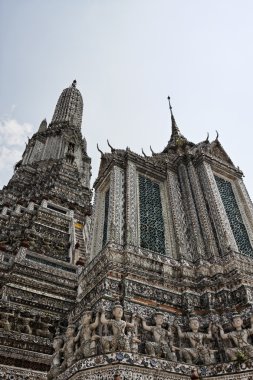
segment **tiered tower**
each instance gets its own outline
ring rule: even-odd
[[[0,330],[0,363],[7,366],[1,373],[0,378],[38,379],[45,378],[50,365],[52,350],[52,339],[56,331],[62,331],[66,323],[68,312],[73,308],[76,297],[77,281],[75,264],[84,265],[87,258],[87,236],[91,211],[90,170],[90,161],[86,149],[86,141],[82,138],[81,127],[83,108],[82,96],[74,83],[63,91],[58,101],[52,121],[48,126],[46,120],[42,121],[38,130],[28,142],[22,158],[16,165],[13,177],[0,193],[0,242],[1,292],[0,311],[1,315]],[[11,367],[18,367],[12,371]]]
[[[90,163],[80,132],[82,105],[81,96],[74,83],[60,97],[52,122],[48,127],[44,121],[30,141],[11,181],[1,192],[3,206],[1,218],[3,233],[1,248],[2,285],[0,347],[3,376],[27,376],[32,379],[77,380],[85,379],[180,380],[201,377],[211,379],[250,380],[253,375],[253,321],[251,317],[253,298],[253,207],[242,180],[242,172],[236,168],[219,141],[218,136],[211,142],[207,139],[197,144],[188,141],[179,130],[170,106],[172,130],[170,140],[162,152],[141,156],[128,149],[116,149],[110,146],[111,153],[101,153],[101,164],[95,184],[95,198],[91,221],[89,223],[90,205],[89,177]]]

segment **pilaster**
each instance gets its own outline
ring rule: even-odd
[[[185,213],[188,218],[188,227],[191,232],[190,232],[189,236],[191,239],[193,247],[193,259],[196,260],[205,257],[205,248],[202,236],[197,214],[190,183],[187,170],[186,168],[186,164],[181,162],[178,169],[182,195],[182,200],[184,205]]]
[[[213,257],[218,256],[218,249],[216,243],[215,237],[213,233],[213,229],[210,220],[206,206],[205,199],[203,193],[196,170],[191,160],[188,164],[189,179],[190,181],[195,204],[196,206],[197,214],[200,224],[205,244],[205,248],[208,254],[206,255],[209,257]]]
[[[175,238],[177,243],[177,259],[184,259],[192,260],[192,250],[189,243],[187,239],[187,226],[182,200],[177,174],[171,171],[168,171],[167,180],[169,199],[173,221],[175,234]]]
[[[138,185],[138,176],[134,162],[128,161],[127,165],[126,174],[126,229],[127,233],[126,239],[128,245],[139,246],[139,234],[138,213],[139,205],[137,183]]]
[[[234,238],[226,213],[225,209],[222,202],[210,164],[206,162],[202,162],[198,167],[198,171],[207,202],[209,206],[209,211],[214,223],[215,228],[219,242],[219,245],[223,254],[224,254],[230,249],[238,251],[237,245]]]
[[[124,224],[124,181],[125,183],[124,176],[124,170],[123,170],[117,166],[114,166],[111,172],[110,177],[110,197],[109,208],[108,229],[109,227],[108,236],[108,241],[112,241],[117,244],[123,244]]]

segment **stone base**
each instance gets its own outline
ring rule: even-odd
[[[153,358],[149,356],[138,354],[123,352],[119,352],[87,358],[77,362],[57,377],[57,380],[92,380],[96,379],[103,380],[109,380],[113,379],[113,375],[117,373],[121,374],[123,380],[181,380],[190,378],[192,370],[197,367],[203,379],[207,378],[211,380],[217,379],[238,380],[253,380],[253,359],[244,363],[222,363],[214,365],[204,366],[195,366],[184,363],[174,362],[162,359]]]

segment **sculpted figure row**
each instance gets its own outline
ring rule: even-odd
[[[144,318],[132,315],[131,323],[123,320],[123,307],[119,304],[115,304],[112,310],[114,319],[107,319],[103,309],[96,315],[94,323],[92,320],[92,311],[87,311],[83,314],[77,334],[75,333],[76,327],[70,320],[64,337],[57,335],[54,340],[53,345],[55,352],[53,356],[51,368],[48,374],[48,379],[53,379],[59,374],[78,360],[97,354],[97,345],[100,341],[100,348],[103,353],[106,353],[119,351],[138,352],[139,346],[142,342],[139,338],[138,331],[138,319],[141,318],[142,322],[142,326],[144,330],[150,332],[151,338],[145,341],[145,351],[148,355],[173,361],[177,361],[177,357],[176,352],[179,352],[180,359],[190,364],[203,364],[207,365],[216,362],[215,355],[216,350],[210,348],[208,342],[213,340],[212,325],[209,325],[207,333],[199,332],[200,325],[198,317],[194,316],[190,318],[189,323],[190,331],[184,333],[176,321],[174,324],[174,330],[177,330],[177,334],[173,334],[170,327],[167,329],[162,326],[164,322],[164,316],[162,312],[158,312],[154,314],[155,325],[148,325]],[[242,329],[243,320],[238,314],[233,316],[232,324],[235,330],[225,334],[221,325],[216,325],[215,328],[220,330],[220,337],[222,341],[229,341],[229,346],[224,348],[228,360],[238,360],[241,358],[253,358],[253,347],[249,339],[253,332],[253,316],[251,319],[252,326],[248,329]],[[112,331],[112,335],[99,335],[95,333],[100,323],[107,328],[110,326]],[[178,341],[176,346],[174,341]]]
[[[31,335],[35,335],[40,336],[46,338],[52,338],[52,334],[50,331],[51,324],[42,319],[40,315],[30,316],[25,316],[20,314],[20,312],[15,310],[13,313],[0,312],[0,328],[8,332],[14,331]]]

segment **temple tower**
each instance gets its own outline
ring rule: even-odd
[[[1,286],[0,313],[0,378],[5,379],[44,379],[50,367],[51,356],[53,352],[52,339],[56,333],[66,330],[67,317],[75,302],[77,286],[77,269],[87,261],[87,236],[89,229],[89,219],[91,214],[90,165],[91,161],[87,153],[87,144],[81,133],[83,106],[82,96],[74,83],[63,91],[57,103],[52,121],[48,126],[46,120],[42,121],[36,133],[30,138],[20,161],[16,164],[14,174],[7,185],[0,192],[0,282]]]
[[[51,123],[47,126],[46,120],[42,121],[37,132],[29,140],[21,160],[15,165],[15,172],[8,184],[0,193],[0,202],[2,206],[2,215],[18,219],[18,227],[13,234],[11,245],[19,246],[23,241],[37,252],[58,259],[74,263],[79,262],[84,263],[86,259],[85,225],[87,216],[91,214],[90,169],[90,159],[87,154],[86,140],[82,138],[81,129],[83,106],[82,96],[76,86],[76,81],[69,87],[64,89],[58,101]],[[5,222],[1,229],[0,239],[7,247],[10,243],[9,230],[9,224]],[[27,211],[35,211],[35,216],[29,218]],[[74,251],[76,243],[78,247],[78,252]],[[53,230],[58,226],[61,232]],[[24,226],[21,219],[25,219]]]
[[[243,174],[234,164],[220,143],[218,134],[212,142],[208,137],[199,143],[193,143],[183,135],[176,122],[169,99],[171,134],[164,149],[157,153],[139,155],[127,149],[115,149],[108,143],[110,151],[101,155],[101,162],[97,179],[94,184],[95,196],[92,212],[90,206],[90,159],[80,132],[83,104],[81,95],[74,83],[60,95],[52,121],[49,125],[43,120],[38,130],[30,140],[10,182],[1,192],[0,237],[1,292],[0,309],[0,369],[5,380],[24,378],[35,380],[128,379],[137,380],[180,380],[204,378],[222,380],[250,380],[253,375],[253,320],[252,315],[253,289],[253,206],[242,180]]]
[[[89,308],[99,337],[94,349],[91,340],[87,351],[80,354],[81,339],[68,369],[59,371],[58,380],[73,379],[113,378],[113,374],[119,374],[121,378],[160,379],[189,379],[195,370],[210,379],[239,379],[249,379],[247,371],[251,371],[253,354],[251,317],[253,297],[253,210],[251,202],[242,180],[242,173],[233,163],[219,141],[218,135],[211,143],[208,137],[199,143],[191,143],[179,130],[169,102],[171,117],[171,136],[165,148],[159,153],[138,155],[129,149],[115,149],[108,142],[111,152],[101,154],[101,161],[98,177],[95,182],[95,198],[89,247],[90,262],[80,274],[77,304],[71,314],[71,321],[81,328],[88,328],[86,318]],[[115,326],[122,327],[122,333],[117,332]],[[244,337],[244,344],[240,340],[241,333]],[[238,327],[243,321],[245,328]],[[235,330],[235,323],[239,324]]]

